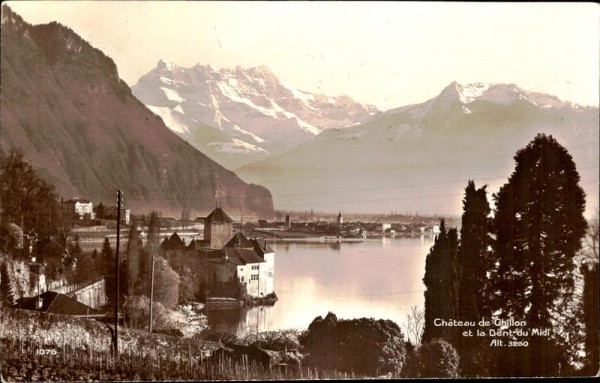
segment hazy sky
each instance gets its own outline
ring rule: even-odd
[[[186,67],[200,63],[223,67],[268,65],[283,83],[308,91],[333,95],[346,94],[362,102],[371,103],[386,109],[423,101],[435,96],[450,82],[513,82],[525,89],[544,92],[585,105],[598,105],[600,8],[596,3],[558,4],[551,3],[505,4],[359,2],[346,3],[270,2],[257,3],[229,2],[31,2],[7,3],[28,22],[36,24],[57,21],[71,28],[94,46],[102,50],[116,62],[120,75],[131,86],[161,59]]]

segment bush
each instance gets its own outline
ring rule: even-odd
[[[307,332],[300,337],[300,342],[308,354],[305,362],[309,365],[324,370],[336,370],[371,376],[376,376],[386,374],[398,375],[405,362],[406,352],[402,333],[398,325],[388,320],[377,320],[364,318],[349,320],[338,320],[334,313],[329,313],[325,318],[317,317],[310,325]]]
[[[441,378],[451,378],[458,377],[460,359],[458,353],[452,345],[441,339],[435,339],[430,342],[423,344],[418,350],[419,372],[420,377],[428,378],[432,377]]]
[[[243,339],[243,343],[249,345],[255,345],[263,349],[278,351],[292,351],[300,349],[299,337],[302,332],[295,330],[282,330],[278,331],[267,331],[249,334]]]

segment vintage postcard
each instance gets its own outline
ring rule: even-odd
[[[598,376],[599,70],[599,5],[591,3],[509,3],[411,2],[5,1],[1,8],[0,144],[0,372],[3,381],[151,381],[553,377]]]

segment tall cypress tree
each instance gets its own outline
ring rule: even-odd
[[[100,258],[95,260],[99,263],[97,268],[102,275],[107,275],[114,274],[114,266],[113,251],[110,244],[109,238],[105,237],[101,251]]]
[[[460,247],[458,251],[458,280],[457,303],[457,320],[477,322],[484,316],[489,318],[491,314],[487,300],[487,272],[490,268],[490,250],[491,240],[489,235],[490,227],[490,220],[489,215],[491,211],[486,194],[486,186],[476,189],[474,181],[469,181],[465,191],[465,197],[463,201],[463,209]],[[466,376],[483,376],[487,375],[484,358],[481,337],[464,337],[460,336],[458,340],[457,348],[461,361],[461,375]]]
[[[570,154],[551,136],[541,134],[515,155],[516,167],[508,181],[495,196],[496,203],[494,252],[498,262],[492,276],[495,299],[494,309],[498,310],[500,318],[526,321],[529,328],[551,328],[557,326],[556,318],[560,315],[559,308],[562,301],[570,299],[573,288],[573,259],[580,248],[586,225],[584,217],[585,195],[579,184],[580,177]],[[545,376],[558,374],[560,366],[560,353],[552,339],[537,336],[530,337],[529,348],[525,350],[518,363],[508,362],[507,366],[520,365],[522,370],[514,373],[526,375]]]
[[[138,282],[138,290],[140,294],[150,295],[150,290],[152,262],[152,258],[154,255],[155,261],[158,256],[160,235],[160,219],[157,212],[153,211],[150,215],[148,222],[147,239],[146,244],[140,255],[140,266]]]
[[[127,267],[127,294],[132,296],[135,292],[135,288],[140,274],[140,264],[141,260],[140,253],[140,239],[138,233],[136,220],[132,219],[126,252],[127,262],[126,261]]]
[[[451,229],[447,232],[443,218],[440,225],[440,233],[437,237],[426,259],[425,275],[423,281],[426,287],[425,296],[425,323],[422,344],[437,338],[443,339],[451,343],[455,343],[455,332],[452,327],[434,326],[435,319],[450,320],[456,318],[455,304],[456,298],[456,267],[458,241],[456,229]]]

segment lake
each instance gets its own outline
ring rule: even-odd
[[[426,255],[433,243],[432,236],[375,240],[359,242],[326,243],[278,241],[269,243],[275,252],[274,287],[279,299],[275,305],[247,308],[205,310],[212,332],[228,332],[240,335],[249,332],[285,329],[306,329],[316,316],[324,316],[330,311],[336,314],[339,319],[370,317],[377,319],[390,319],[402,327],[412,305],[422,308],[424,301],[422,280],[424,273]]]

